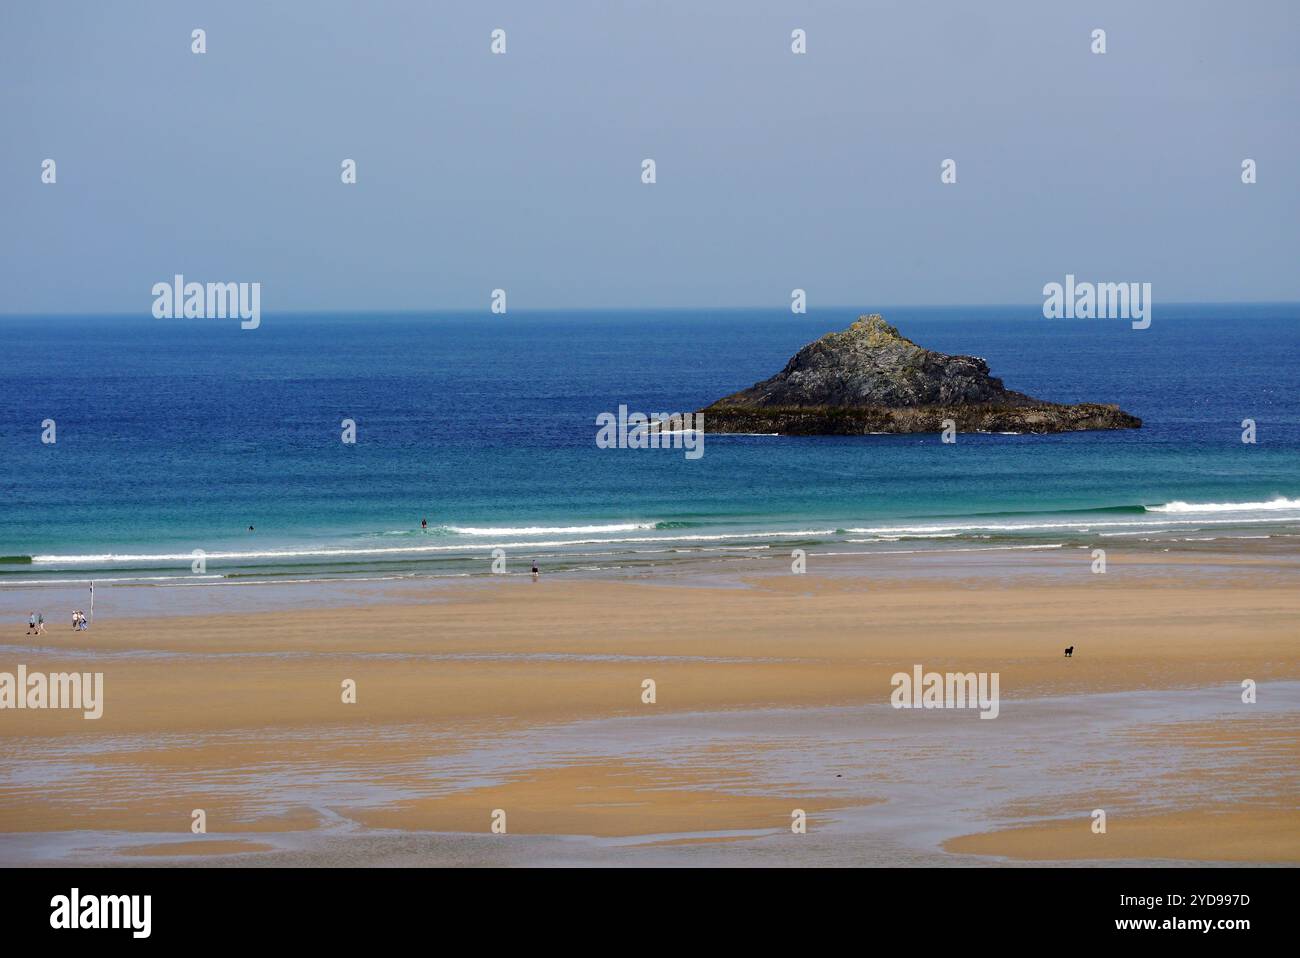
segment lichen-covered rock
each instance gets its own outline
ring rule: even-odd
[[[878,314],[861,317],[846,330],[826,335],[799,350],[780,373],[702,409],[704,432],[742,432],[799,434],[842,434],[940,432],[945,419],[953,420],[959,431],[1051,433],[1061,431],[1139,428],[1142,421],[1113,405],[1088,403],[1061,406],[1006,389],[982,358],[948,355],[927,350],[904,338]]]

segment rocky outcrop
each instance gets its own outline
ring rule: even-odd
[[[981,357],[947,355],[927,350],[905,338],[879,315],[862,316],[845,331],[827,334],[799,350],[779,374],[724,398],[701,410],[704,432],[738,433],[831,434],[942,432],[944,419],[952,419],[959,431],[1046,433],[1080,430],[1139,428],[1142,421],[1110,404],[1087,403],[1064,405],[1043,401],[1005,388]]]

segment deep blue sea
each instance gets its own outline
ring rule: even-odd
[[[1167,536],[1206,540],[1222,535],[1291,535],[1300,530],[1300,305],[1164,306],[1157,303],[1151,328],[1135,331],[1123,320],[1044,320],[1039,307],[882,309],[903,335],[932,350],[982,356],[1007,386],[1046,400],[1112,402],[1145,420],[1141,430],[1040,436],[963,434],[950,446],[934,435],[840,437],[708,436],[699,460],[675,450],[600,449],[595,443],[596,415],[625,406],[645,412],[690,411],[777,372],[801,345],[849,324],[863,309],[821,310],[804,317],[777,310],[263,316],[260,329],[241,330],[237,321],[93,316],[0,319],[5,362],[0,397],[0,582],[118,576],[146,581],[190,574],[193,549],[207,554],[206,576],[484,572],[494,546],[521,560],[595,567],[627,555],[670,557],[708,550],[813,547],[855,549],[1059,542],[1070,536]],[[343,419],[356,420],[356,444],[340,442]],[[1242,420],[1256,420],[1257,443],[1242,443]],[[55,420],[56,443],[41,442],[46,419]]]

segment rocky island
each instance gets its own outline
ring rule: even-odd
[[[876,433],[942,432],[945,419],[953,420],[959,432],[1050,433],[1068,431],[1140,428],[1142,421],[1111,404],[1085,403],[1067,405],[1044,401],[1005,388],[1001,380],[991,376],[984,358],[937,353],[914,344],[877,314],[859,317],[846,331],[830,333],[800,349],[779,374],[719,400],[701,411],[705,433],[775,433],[797,435],[854,435]]]

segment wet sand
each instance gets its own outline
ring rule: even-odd
[[[1143,574],[1034,575],[1039,559],[1026,559],[1015,576],[978,570],[880,581],[866,564],[841,559],[834,575],[735,574],[714,582],[529,579],[442,585],[419,598],[339,608],[99,619],[90,633],[53,630],[36,640],[15,629],[0,646],[0,670],[104,672],[104,717],[45,710],[0,711],[0,863],[481,864],[970,864],[1038,860],[1296,862],[1299,592],[1292,568],[1218,562],[1212,571],[1146,556]],[[927,671],[998,672],[1002,714],[991,722],[968,710],[890,709],[890,677],[917,664]],[[1091,834],[1089,811],[1107,808],[1108,834]],[[1258,703],[1241,703],[1241,680],[1258,682]],[[190,833],[192,810],[205,810],[207,835]],[[807,835],[791,832],[794,809],[807,814]],[[507,834],[492,833],[494,810],[506,811]],[[356,704],[343,702],[344,681],[356,682]],[[655,681],[655,702],[642,701],[645,679]]]

